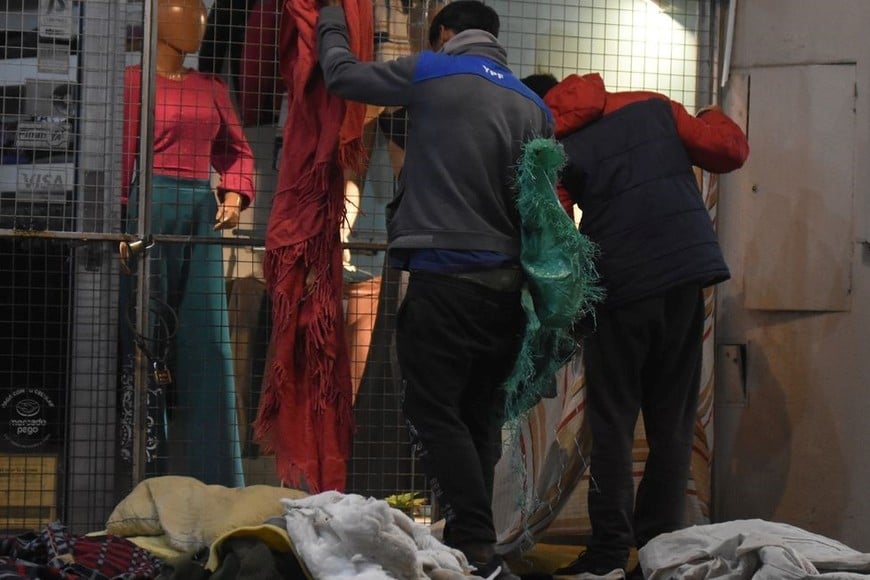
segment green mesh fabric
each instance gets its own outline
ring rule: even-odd
[[[576,345],[571,333],[572,326],[583,317],[592,315],[594,305],[603,299],[604,294],[595,265],[597,246],[581,233],[559,203],[555,189],[558,173],[565,163],[563,147],[553,139],[537,138],[526,143],[517,169],[518,208],[521,221],[521,263],[528,279],[522,294],[522,302],[527,319],[522,345],[515,366],[505,383],[506,393],[505,420],[512,423],[521,418],[543,397],[556,396],[556,373],[572,356]]]

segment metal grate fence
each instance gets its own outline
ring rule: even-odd
[[[146,168],[133,173],[149,185],[141,189],[127,181],[124,168],[125,71],[139,64],[147,71],[156,47],[156,0],[5,0],[0,3],[0,137],[0,530],[34,530],[57,518],[80,533],[101,529],[111,508],[144,476],[188,473],[220,484],[278,484],[272,456],[264,453],[251,433],[269,350],[270,307],[262,272],[264,242],[282,143],[282,87],[276,68],[281,1],[217,0],[207,1],[208,20],[201,48],[187,57],[186,66],[219,75],[253,159],[246,170],[256,196],[236,227],[215,234],[211,231],[221,175],[213,168],[204,184],[161,179]],[[575,72],[600,71],[610,90],[643,89],[664,92],[693,110],[712,100],[719,4],[716,0],[492,0],[502,19],[501,39],[518,76],[549,70],[559,77]],[[344,303],[357,422],[346,490],[379,497],[427,490],[408,444],[399,404],[392,328],[403,285],[400,274],[385,267],[385,206],[394,193],[406,123],[393,109],[372,109],[365,133],[372,157],[364,174],[348,175]],[[374,0],[376,58],[386,59],[421,50],[427,19],[439,6],[434,0]],[[137,132],[146,152],[157,150],[161,111],[154,109],[155,127]],[[118,245],[126,239],[136,251],[132,274],[122,272]],[[146,95],[151,79],[142,76],[142,104],[157,107]],[[132,192],[126,211],[120,201],[123,189]],[[187,229],[172,229],[186,219]]]

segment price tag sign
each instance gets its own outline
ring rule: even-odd
[[[68,40],[72,37],[72,0],[40,0],[39,7],[39,36],[44,38]]]

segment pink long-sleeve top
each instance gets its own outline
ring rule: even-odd
[[[241,195],[243,209],[254,199],[254,158],[233,105],[226,85],[217,77],[191,70],[180,80],[171,80],[158,75],[156,79],[154,121],[153,174],[179,178],[209,180],[211,167],[221,176],[217,194],[222,201],[226,192],[235,192]],[[126,205],[139,147],[141,94],[141,66],[135,65],[127,68],[125,74],[124,127],[122,147],[122,203]]]

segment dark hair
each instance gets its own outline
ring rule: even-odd
[[[536,73],[523,78],[521,80],[526,86],[542,98],[546,95],[548,91],[558,84],[558,81],[554,75],[550,73]]]
[[[446,4],[436,15],[429,26],[429,45],[433,47],[439,36],[441,26],[456,33],[471,29],[479,29],[487,32],[497,37],[500,29],[500,22],[499,17],[495,10],[478,0],[457,0]]]

